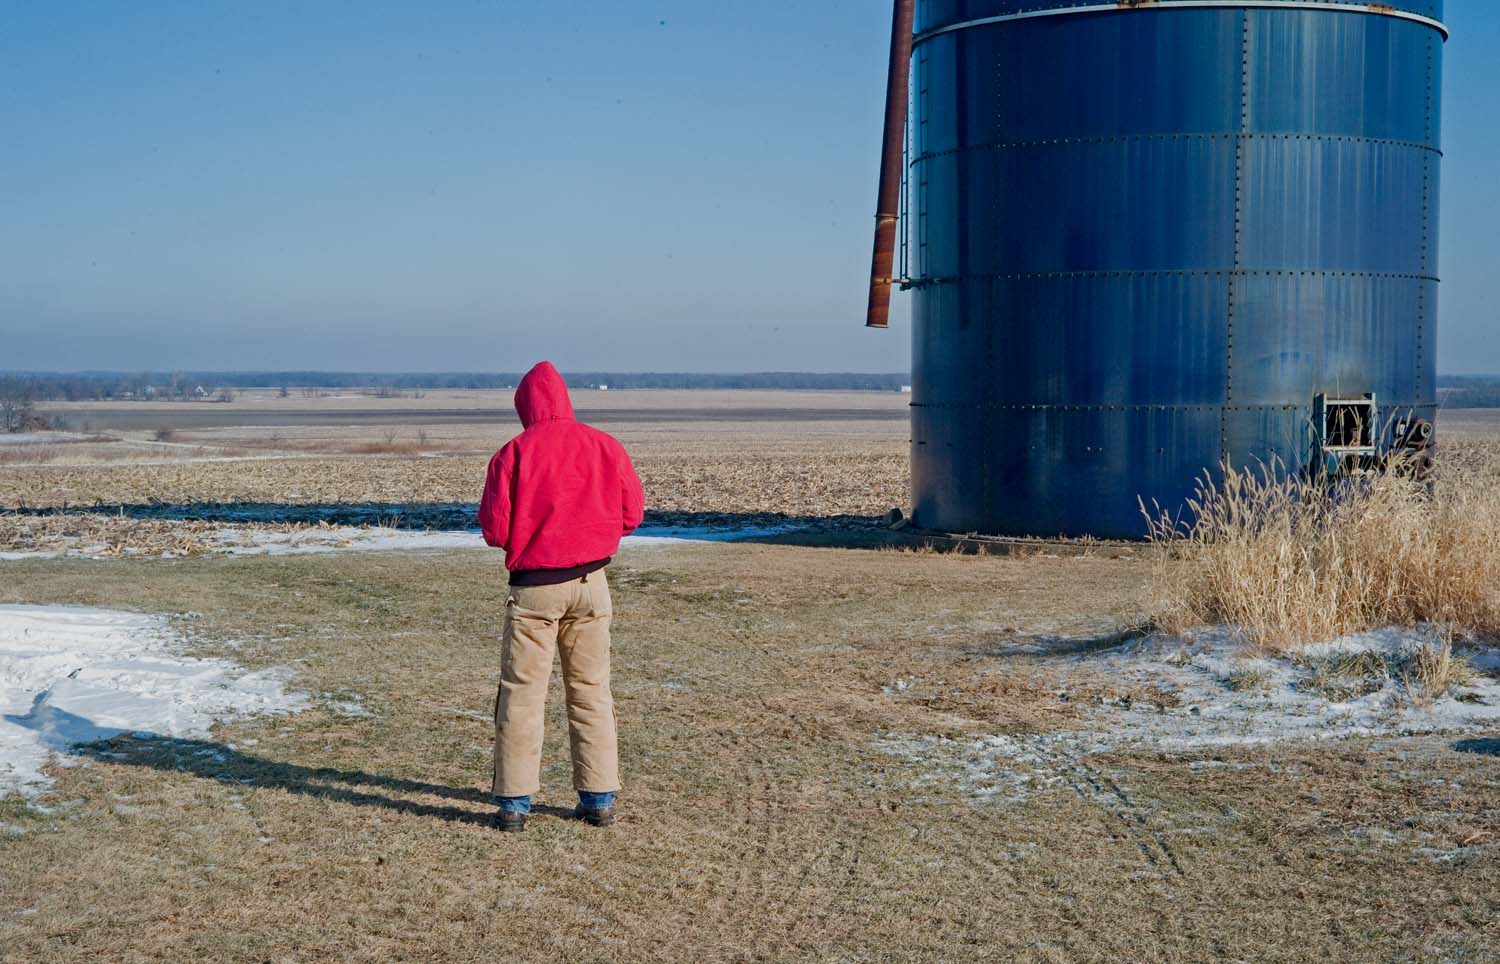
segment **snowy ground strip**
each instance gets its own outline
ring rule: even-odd
[[[427,530],[372,526],[322,526],[285,530],[227,527],[217,532],[215,553],[227,555],[296,555],[375,551],[433,552],[487,548],[479,530]],[[659,526],[640,529],[622,540],[621,549],[661,547],[688,543],[729,542],[761,538],[795,531],[795,527],[716,528]],[[0,561],[60,557],[93,558],[102,556],[105,546],[78,546],[72,548],[0,552]],[[171,551],[156,553],[124,549],[125,557],[172,558],[177,554]]]
[[[478,530],[412,530],[382,527],[333,527],[298,530],[289,532],[227,529],[218,535],[224,552],[237,555],[256,554],[280,555],[353,551],[439,551],[488,548]],[[621,541],[621,549],[653,547],[695,542],[728,542],[777,534],[783,529],[718,529],[679,527],[651,527],[638,530]]]
[[[15,791],[32,796],[49,784],[43,770],[55,752],[64,763],[71,748],[124,733],[183,738],[206,738],[215,722],[256,714],[292,713],[309,705],[308,697],[289,691],[287,670],[246,671],[229,661],[183,656],[186,641],[159,616],[84,607],[0,605],[0,795]]]
[[[88,440],[89,436],[72,433],[49,431],[35,431],[16,433],[0,433],[0,446],[42,445],[84,441]]]
[[[1189,638],[1153,634],[1105,651],[1057,659],[1065,681],[1056,696],[1061,702],[1070,698],[1066,681],[1074,674],[1106,679],[1143,692],[1164,694],[1159,702],[1138,698],[1092,707],[1084,728],[1044,733],[996,734],[972,739],[889,733],[876,744],[882,751],[922,765],[912,789],[952,784],[980,799],[1016,802],[1050,786],[1070,786],[1085,796],[1112,795],[1087,759],[1110,751],[1139,749],[1189,754],[1227,747],[1294,741],[1467,732],[1500,726],[1500,653],[1484,650],[1454,651],[1470,671],[1440,697],[1425,695],[1412,670],[1416,653],[1439,645],[1433,632],[1391,629],[1357,635],[1279,655],[1248,656],[1241,641],[1225,630],[1206,631]],[[899,680],[886,691],[899,696]],[[1209,760],[1200,765],[1231,765]]]

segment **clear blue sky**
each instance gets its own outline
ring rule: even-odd
[[[905,298],[899,295],[891,332],[861,328],[889,23],[887,0],[473,2],[0,0],[0,369],[266,368],[508,370],[545,355],[567,368],[626,370],[902,370],[910,360]],[[1500,265],[1500,120],[1500,2],[1448,0],[1444,147],[1440,369],[1500,372],[1495,283]]]

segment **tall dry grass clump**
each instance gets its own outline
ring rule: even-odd
[[[1254,645],[1274,650],[1380,627],[1440,623],[1462,634],[1500,636],[1500,444],[1468,440],[1446,447],[1431,485],[1400,469],[1368,479],[1327,483],[1310,480],[1276,462],[1253,470],[1225,470],[1217,482],[1205,476],[1182,517],[1148,513],[1151,540],[1157,549],[1154,618],[1169,632],[1215,623],[1236,628]]]

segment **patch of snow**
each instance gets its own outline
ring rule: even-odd
[[[284,452],[264,455],[208,456],[191,456],[185,455],[167,458],[132,458],[127,461],[115,460],[86,460],[68,463],[69,468],[81,469],[94,468],[108,468],[117,469],[124,465],[131,467],[185,466],[203,463],[227,463],[314,460],[328,457],[323,453],[312,453],[304,454]],[[139,442],[124,440],[110,440],[113,445],[141,448],[158,448],[164,445],[179,445],[184,448],[208,451],[220,447],[210,444]]]
[[[236,556],[278,556],[376,551],[439,552],[487,548],[479,530],[425,530],[370,526],[332,526],[283,531],[226,527],[215,534],[218,553]],[[644,528],[622,539],[621,549],[652,548],[693,543],[730,542],[786,533],[790,527],[720,529],[664,526]],[[0,561],[60,557],[96,557],[106,549],[103,545],[56,550],[0,552]],[[174,558],[181,554],[169,551],[158,554],[157,558]],[[140,549],[123,549],[126,556],[142,554]]]
[[[1500,649],[1489,649],[1485,650],[1477,650],[1467,653],[1471,663],[1476,669],[1486,673],[1500,673]]]
[[[1341,700],[1309,683],[1315,672],[1309,661],[1369,653],[1395,665],[1416,647],[1432,644],[1431,633],[1389,628],[1303,648],[1294,655],[1247,657],[1242,643],[1227,630],[1206,631],[1189,638],[1153,634],[1108,650],[1057,658],[1048,662],[1065,673],[1107,678],[1127,690],[1165,694],[1158,702],[1147,696],[1106,702],[1091,709],[1082,728],[1054,732],[1005,734],[960,739],[904,734],[888,735],[876,743],[885,752],[923,765],[927,772],[918,787],[940,778],[983,800],[1018,800],[1048,786],[1066,784],[1086,796],[1095,796],[1088,758],[1113,751],[1134,750],[1192,753],[1218,748],[1283,742],[1463,732],[1491,728],[1500,723],[1500,679],[1481,674],[1460,689],[1461,700],[1449,692],[1425,705],[1414,703],[1401,680],[1386,677],[1371,692]],[[1455,651],[1476,665],[1494,654]],[[1234,688],[1231,679],[1252,677],[1254,686]],[[1194,767],[1242,766],[1197,760]],[[888,695],[900,695],[900,685],[884,688]]]
[[[1500,721],[1500,682],[1482,676],[1463,688],[1471,701],[1460,701],[1448,693],[1425,707],[1414,705],[1398,679],[1384,679],[1372,692],[1340,701],[1307,684],[1313,673],[1308,662],[1369,653],[1395,665],[1417,647],[1432,643],[1430,632],[1387,628],[1301,648],[1292,656],[1247,658],[1237,637],[1224,630],[1207,631],[1189,639],[1157,635],[1141,638],[1106,652],[1073,657],[1072,662],[1117,682],[1158,688],[1175,694],[1178,706],[1109,708],[1099,726],[1078,737],[1097,749],[1132,746],[1169,750],[1186,750],[1302,739],[1335,739],[1359,736],[1450,732],[1485,726]],[[1248,689],[1232,689],[1230,679],[1249,672],[1258,684]]]
[[[89,437],[75,433],[44,431],[37,432],[7,433],[0,433],[0,446],[11,445],[48,444],[83,441]]]
[[[1388,846],[1398,846],[1406,843],[1406,839],[1402,835],[1385,828],[1373,826],[1356,827],[1349,835],[1361,841]]]
[[[1033,766],[1044,761],[1003,735],[974,739],[957,739],[939,736],[917,736],[906,734],[889,734],[876,742],[877,748],[891,755],[921,764],[922,772],[903,788],[904,792],[928,790],[950,783],[979,800],[998,803],[1019,803],[1037,792],[1063,783],[1063,776],[1044,766]]]
[[[285,531],[225,529],[216,534],[222,552],[232,555],[288,555],[319,554],[354,551],[408,551],[423,552],[486,548],[479,531],[412,530],[383,527],[362,527],[346,526]]]
[[[1226,631],[1208,631],[1190,640],[1151,635],[1101,654],[1078,656],[1073,661],[1117,682],[1159,688],[1177,695],[1177,707],[1134,706],[1108,712],[1109,723],[1082,738],[1101,749],[1134,745],[1167,750],[1192,750],[1221,746],[1313,739],[1455,731],[1500,721],[1500,682],[1482,677],[1466,688],[1478,702],[1461,702],[1448,694],[1424,708],[1413,705],[1397,680],[1386,680],[1366,695],[1338,701],[1308,685],[1312,673],[1306,662],[1369,653],[1395,663],[1416,646],[1431,642],[1428,633],[1390,628],[1302,648],[1292,657],[1247,658],[1237,637]],[[1255,676],[1259,685],[1236,691],[1228,681],[1247,672]]]
[[[654,526],[641,528],[622,540],[622,548],[657,546],[696,542],[734,542],[785,534],[794,531],[796,527],[787,526],[773,527],[749,527],[722,529],[695,527]]]
[[[307,698],[288,692],[286,670],[244,671],[229,661],[183,656],[184,641],[160,616],[84,607],[0,605],[0,794],[15,790],[32,795],[48,785],[43,770],[52,754],[123,733],[138,733],[170,737],[207,738],[214,722],[259,713],[288,713],[307,706]]]
[[[226,529],[217,536],[227,553],[236,555],[253,554],[283,555],[356,551],[418,551],[425,552],[488,548],[479,530],[415,530],[380,527],[333,527],[281,532]],[[715,529],[680,527],[654,527],[639,530],[621,540],[621,549],[657,547],[692,542],[726,542],[778,533],[778,529]]]
[[[1415,853],[1419,856],[1440,864],[1454,864],[1465,863],[1478,858],[1482,853],[1482,849],[1475,846],[1461,846],[1453,849],[1417,848]]]
[[[86,801],[80,798],[61,802],[51,806],[33,805],[32,809],[45,815],[51,815],[59,813],[65,813],[82,808]],[[118,797],[116,799],[129,799]]]

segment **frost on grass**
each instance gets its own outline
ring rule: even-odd
[[[891,733],[878,742],[879,749],[918,765],[909,787],[917,791],[943,784],[955,785],[975,798],[1000,802],[1020,800],[1050,786],[1067,785],[1087,796],[1095,795],[1088,758],[1114,751],[1137,750],[1189,754],[1228,747],[1285,742],[1457,732],[1493,727],[1500,722],[1500,681],[1492,667],[1499,661],[1489,652],[1455,653],[1439,635],[1429,631],[1391,629],[1353,635],[1286,654],[1247,655],[1240,638],[1226,630],[1205,631],[1192,637],[1153,635],[1101,652],[1058,659],[1053,665],[1066,681],[1057,698],[1067,700],[1070,681],[1097,681],[1101,676],[1123,686],[1176,694],[1165,702],[1105,701],[1089,710],[1084,727],[1051,732],[999,734],[966,739]],[[890,686],[886,694],[900,697],[900,686]]]
[[[82,607],[0,605],[0,797],[9,792],[36,793],[48,784],[43,770],[54,753],[64,753],[78,746],[128,732],[184,738],[206,738],[214,722],[255,714],[292,712],[307,706],[307,698],[288,691],[286,670],[245,671],[229,661],[183,656],[185,641],[160,616]]]

